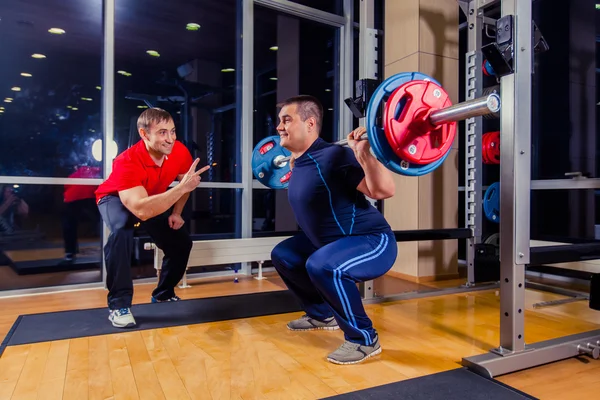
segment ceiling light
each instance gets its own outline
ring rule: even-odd
[[[101,86],[96,86],[96,87],[97,90],[101,90],[102,89]]]
[[[16,92],[21,91],[21,88],[19,87],[12,87],[11,90]]]
[[[273,51],[277,51],[278,50],[278,46],[273,46],[269,48],[269,49]]]
[[[10,103],[14,100],[11,98],[7,98],[4,100],[5,101],[3,102]]]
[[[34,55],[33,53],[31,57],[34,58],[38,59],[42,59],[46,58],[46,56],[42,54],[36,53]]]
[[[199,24],[195,23],[189,23],[186,25],[186,29],[190,31],[195,31],[199,30],[201,26]]]
[[[79,109],[77,107],[73,107],[71,108],[73,111],[77,111]]]
[[[92,98],[82,97],[81,100],[86,101],[93,101],[93,100]]]
[[[147,50],[146,53],[151,56],[156,57],[160,57],[160,55],[157,51],[153,50]]]
[[[222,69],[221,72],[233,72],[236,70],[233,68],[224,68],[226,69]]]
[[[277,81],[278,78],[276,77],[271,77],[270,80],[275,81]]]
[[[325,89],[325,92],[331,92],[331,89]]]
[[[32,77],[32,74],[28,73],[22,72],[20,75],[24,77]]]
[[[65,34],[65,31],[63,29],[59,28],[52,28],[48,30],[49,33],[54,34],[59,34],[57,35]]]
[[[138,105],[137,108],[140,109],[148,109],[149,107],[145,105]]]
[[[126,71],[120,70],[118,71],[117,72],[117,73],[122,75],[125,76],[132,76],[132,74]]]

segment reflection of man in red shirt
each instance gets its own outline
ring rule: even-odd
[[[98,185],[65,185],[64,195],[63,226],[63,235],[65,250],[65,262],[73,262],[76,256],[79,252],[77,227],[79,222],[84,215],[92,216],[92,220],[96,223],[99,215],[95,203],[95,191]],[[90,179],[102,177],[101,167],[81,166],[73,173],[68,178],[85,178]]]

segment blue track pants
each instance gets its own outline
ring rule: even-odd
[[[346,340],[370,346],[377,335],[370,319],[366,314],[356,283],[375,279],[385,274],[393,265],[397,256],[397,246],[394,234],[390,232],[356,236],[348,236],[317,249],[302,232],[278,244],[272,251],[272,260],[276,269],[289,289],[299,298],[303,308],[308,316],[321,321],[333,316],[344,333]]]

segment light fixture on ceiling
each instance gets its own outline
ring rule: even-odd
[[[278,79],[277,77],[271,77],[270,80],[275,81],[279,80]]]
[[[117,73],[127,77],[132,76],[132,74],[126,71],[120,70],[118,71],[117,72]]]
[[[15,87],[17,86],[13,87],[12,86],[11,91],[15,91],[16,92],[21,91],[21,88],[19,87]]]
[[[277,51],[278,50],[278,46],[273,46],[269,48],[269,49],[273,51]]]
[[[32,74],[28,73],[22,72],[20,75],[24,77],[32,77]]]
[[[200,24],[196,23],[188,23],[186,26],[186,30],[191,31],[198,31],[200,28],[201,27]]]
[[[66,33],[65,30],[64,30],[60,28],[50,28],[48,31],[49,33],[54,34],[61,35]]]
[[[160,57],[160,53],[159,55],[158,51],[154,50],[147,50],[146,53],[151,56],[154,57]]]
[[[101,86],[96,86],[95,88],[98,90],[102,90]]]
[[[81,100],[86,101],[90,101],[90,102],[94,100],[91,98],[86,97],[82,97]]]
[[[44,59],[47,57],[43,54],[35,53],[30,57],[37,59]]]
[[[220,71],[222,72],[233,72],[236,70],[233,68],[225,68]]]

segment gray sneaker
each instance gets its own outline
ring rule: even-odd
[[[336,364],[355,364],[363,361],[373,356],[380,354],[382,349],[376,336],[374,343],[368,346],[346,341],[335,351],[328,355],[327,360]]]
[[[321,321],[311,318],[305,315],[300,318],[292,321],[287,324],[288,329],[295,331],[323,330],[335,330],[340,329],[334,317],[331,317],[323,321]]]

